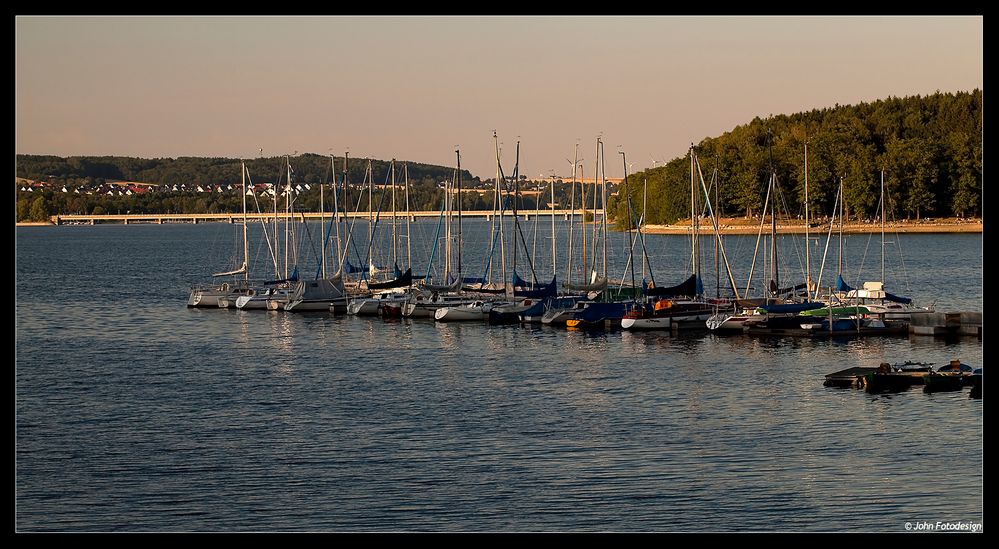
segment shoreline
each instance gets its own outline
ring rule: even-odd
[[[885,225],[885,231],[895,233],[983,233],[983,223],[981,219],[956,221],[952,219],[942,219],[935,221],[926,221],[893,223]],[[719,225],[719,233],[725,235],[756,235],[760,230],[759,221],[748,222],[745,218],[732,219],[723,217]],[[641,228],[644,234],[690,235],[691,230],[689,221],[683,224],[661,225],[647,225]],[[882,227],[875,223],[853,223],[843,225],[843,233],[848,234],[857,234],[880,233]],[[805,234],[804,223],[777,224],[777,231],[782,234]],[[61,226],[49,221],[43,222],[16,222],[17,227]],[[812,225],[808,231],[815,235],[826,234],[829,230],[829,224]],[[699,234],[710,236],[713,232],[709,223],[699,228]],[[109,221],[98,224],[150,225],[155,223],[130,222],[125,223]],[[764,233],[769,232],[769,226],[763,226]],[[838,227],[833,227],[833,232],[838,233]],[[214,222],[226,222],[224,219]],[[61,225],[76,225],[65,223]],[[90,225],[88,222],[81,225]]]
[[[983,225],[981,221],[973,222],[922,222],[885,224],[884,231],[894,233],[983,233]],[[691,231],[690,223],[682,225],[649,225],[642,228],[642,232],[646,234],[660,234],[689,235]],[[757,235],[760,230],[759,225],[754,226],[735,224],[719,224],[719,233],[725,235]],[[843,225],[843,234],[860,234],[881,233],[880,225],[869,223],[852,223]],[[777,230],[778,234],[805,234],[806,230],[803,224],[787,225],[777,224]],[[829,224],[809,227],[809,233],[813,235],[827,234],[829,230]],[[698,234],[714,234],[709,225],[699,227]],[[769,226],[764,226],[763,233],[769,234]],[[838,227],[833,227],[833,233],[838,234]]]

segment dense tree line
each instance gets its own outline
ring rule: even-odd
[[[809,212],[821,217],[831,215],[840,180],[844,185],[844,215],[853,219],[874,219],[879,207],[881,173],[884,169],[887,218],[919,219],[928,216],[979,217],[982,212],[982,90],[958,93],[938,93],[924,97],[893,98],[851,106],[842,106],[764,119],[757,118],[718,137],[704,139],[694,147],[707,184],[716,172],[719,185],[719,204],[713,207],[725,215],[755,216],[761,214],[771,173],[775,173],[784,204],[777,211],[799,217],[804,211],[804,144],[808,142],[808,186]],[[630,175],[627,193],[636,209],[642,202],[642,182],[648,180],[648,222],[662,224],[690,217],[690,158],[688,154],[659,167]],[[627,219],[627,203],[622,196],[610,204],[618,221]]]

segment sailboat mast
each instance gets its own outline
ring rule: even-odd
[[[343,166],[343,181],[344,211],[342,215],[344,227],[343,233],[345,239],[340,257],[340,261],[341,267],[348,259],[348,251],[347,247],[349,243],[346,241],[350,240],[350,234],[348,220],[348,210],[350,202],[349,197],[349,170],[348,172],[349,151],[345,151]]]
[[[598,206],[598,198],[600,195],[598,184],[599,185],[600,140],[599,135],[596,142],[595,161],[595,168],[593,174],[593,213],[594,217],[592,222],[591,259],[586,274],[588,285],[590,282],[591,272],[596,271],[596,263],[598,254],[597,249],[597,239],[599,232],[599,225],[596,221],[595,217]]]
[[[519,139],[516,145],[515,160],[515,164],[513,173],[514,179],[513,218],[514,225],[513,240],[513,246],[512,269],[515,274],[517,272],[518,238],[521,234],[519,223],[518,202],[520,197],[519,184]],[[524,244],[525,248],[526,251],[526,244]]]
[[[695,164],[693,143],[690,144],[690,171],[691,205],[690,209],[691,213],[691,269],[695,276],[697,275],[697,269],[695,256],[696,238],[695,219],[694,194],[694,180]]]
[[[369,157],[367,168],[367,172],[366,176],[368,180],[368,225],[369,239],[368,254],[366,270],[369,280],[372,275],[373,266],[372,249],[371,242],[372,242],[374,226],[373,213],[373,173],[371,160]]]
[[[249,281],[248,262],[248,225],[246,201],[247,192],[246,183],[246,172],[245,161],[241,161],[242,191],[243,226],[243,254],[244,260],[243,264],[244,272],[244,280]]]
[[[843,202],[844,198],[843,193],[843,177],[841,176],[839,191],[839,249],[838,272],[838,276],[842,277],[843,265]]]
[[[321,181],[319,185],[320,191],[320,224],[319,222],[322,249],[320,258],[322,277],[327,279],[326,260],[326,249],[327,235],[325,234],[326,228],[324,220],[325,213],[324,210],[324,185]]]
[[[603,154],[604,150],[602,141],[598,137],[598,143],[600,152],[601,164],[601,172],[600,176],[602,185],[602,192],[601,205],[603,210],[602,221],[603,244],[602,248],[603,272],[605,278],[608,274],[608,261],[607,248],[608,244],[607,231],[607,218],[608,214],[607,203],[607,183],[605,171],[605,159]]]
[[[504,216],[504,191],[506,186],[501,169],[500,156],[500,151],[498,143],[498,136],[494,130],[494,145],[496,156],[496,170],[495,191],[499,207],[499,228],[501,259],[502,282],[505,289],[507,281],[507,277],[505,249]],[[517,244],[515,239],[514,244]]]
[[[555,205],[555,177],[553,173],[551,184],[551,204],[550,206],[551,210],[552,232],[552,253],[553,279],[556,275],[557,264],[556,247],[556,236]]]
[[[278,178],[272,187],[273,209],[273,219],[274,229],[273,233],[274,241],[274,254],[273,259],[275,271],[275,279],[280,278],[280,267],[279,263],[280,253],[278,230],[278,208],[277,206],[280,182],[280,169],[278,172]]]
[[[632,233],[631,226],[633,218],[632,212],[630,195],[628,193],[627,179],[628,175],[625,151],[620,151],[622,158],[623,170],[624,176],[621,195],[622,193],[627,200],[628,210],[627,228],[629,239],[629,246],[630,254],[633,258],[634,251],[634,237]],[[633,259],[629,260],[632,285],[633,292],[636,287],[634,264]]]
[[[398,244],[397,229],[396,206],[396,191],[395,168],[395,159],[392,159],[391,164],[391,180],[392,190],[391,194],[392,208],[392,229],[393,251],[393,261],[396,267],[398,262]]]
[[[804,168],[805,202],[805,228],[806,240],[805,244],[806,258],[806,293],[810,288],[811,283],[810,270],[810,243],[809,210],[808,187],[808,156],[807,151],[808,143],[806,138],[804,146]]]
[[[573,237],[573,233],[575,213],[575,196],[576,168],[578,161],[578,142],[575,147],[571,178],[572,178],[570,192],[570,209],[571,211],[568,226],[568,246],[567,267],[565,283],[571,283],[571,278]],[[585,241],[585,230],[584,232],[584,243]]]
[[[708,213],[711,220],[716,243],[720,251],[725,264],[730,283],[736,299],[740,299],[734,277],[732,274],[721,236],[718,230],[718,219],[711,205],[709,190],[705,188],[704,181],[699,162],[695,158],[695,163],[705,198]],[[754,267],[755,263],[756,251],[754,251]],[[716,188],[716,204],[717,202],[717,185]],[[752,277],[752,270],[750,273],[750,281]],[[747,285],[747,294],[748,292],[748,283]]]
[[[407,263],[407,268],[412,268],[411,247],[411,223],[412,217],[410,212],[409,189],[408,163],[404,165],[405,194],[406,212]]]
[[[645,223],[647,222],[646,216],[647,212],[647,176],[643,180],[643,205],[642,222]],[[648,259],[647,255],[643,252],[642,271],[642,278],[644,282],[646,275],[646,267],[648,263]],[[641,223],[639,226],[639,232],[641,235]],[[644,244],[643,249],[644,251]]]
[[[461,190],[462,176],[460,162],[460,150],[456,148],[457,164],[457,186],[458,234],[457,249],[458,257],[457,266],[458,280],[462,281],[462,209]]]
[[[771,209],[771,279],[779,290],[779,284],[777,262],[776,237],[776,199],[775,203]],[[770,184],[772,188],[775,188],[775,183],[776,173],[772,172]],[[772,195],[776,198],[776,194]]]
[[[452,179],[445,181],[445,217],[446,221],[445,230],[445,270],[445,284],[450,284],[451,280],[449,278],[452,274],[452,216],[453,199],[452,194],[453,181],[457,174],[453,174]]]
[[[885,230],[885,205],[884,182],[884,171],[882,168],[881,173],[881,279],[880,279],[883,284],[885,280],[885,240],[884,236]]]
[[[340,220],[336,218],[340,213],[340,202],[337,198],[336,171],[336,166],[333,159],[333,153],[330,153],[330,182],[333,189],[333,215],[329,225],[336,225],[336,245],[337,269],[340,270],[339,258],[340,260]],[[329,257],[332,257],[332,252]]]
[[[289,232],[290,228],[290,196],[291,180],[290,157],[286,155],[286,187],[284,192],[286,200],[285,215],[286,213],[285,228],[285,243],[284,266],[284,277],[286,280],[289,276],[289,240],[290,236]]]
[[[716,299],[720,297],[720,275],[719,252],[719,240],[716,236],[714,243],[715,259],[716,281]],[[715,199],[714,206],[720,208],[719,199],[718,200],[719,187],[717,163],[717,155],[716,157],[716,164],[712,174],[712,183],[715,193]],[[713,223],[717,223],[714,219],[712,215]],[[720,210],[717,216],[721,215]],[[711,213],[710,208],[709,209],[709,213]]]

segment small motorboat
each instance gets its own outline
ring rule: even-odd
[[[959,390],[965,386],[973,384],[972,367],[961,363],[960,360],[951,360],[948,365],[938,368],[935,372],[931,371],[924,376],[924,392],[930,393],[934,392],[953,391]]]

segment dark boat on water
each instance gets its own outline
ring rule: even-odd
[[[927,365],[916,363],[908,363],[895,368],[890,363],[881,363],[875,371],[864,376],[863,386],[867,393],[898,392],[906,390],[913,385],[923,384],[925,376],[933,370]]]
[[[925,381],[924,392],[930,393],[934,392],[955,391],[961,390],[965,385],[972,385],[974,383],[971,366],[963,364],[958,360],[952,360],[949,364],[940,368],[935,372],[931,372],[925,376]]]

